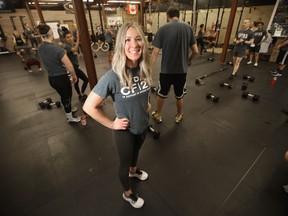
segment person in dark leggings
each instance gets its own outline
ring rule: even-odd
[[[149,100],[149,93],[152,82],[152,73],[149,64],[149,52],[147,43],[142,29],[138,24],[131,22],[126,22],[120,29],[117,35],[114,55],[112,61],[112,69],[105,73],[91,92],[85,102],[83,108],[86,113],[98,122],[111,129],[119,158],[119,175],[120,181],[124,190],[122,197],[135,208],[140,208],[144,205],[144,200],[136,195],[133,191],[129,178],[134,177],[145,181],[148,177],[148,173],[136,167],[140,149],[145,139],[147,129],[149,122],[149,113],[151,106]],[[110,95],[113,100],[116,117],[114,120],[110,119],[101,109],[103,101]]]
[[[204,42],[204,36],[205,32],[204,28],[204,24],[201,24],[200,26],[200,30],[198,31],[197,42],[197,46],[200,46],[200,54],[202,57],[203,53],[203,50],[205,45]]]
[[[52,43],[54,38],[52,29],[48,25],[44,24],[44,25],[39,26],[39,32],[43,38],[43,42],[39,45],[38,49],[38,53],[48,73],[49,84],[55,89],[60,96],[62,104],[63,104],[67,119],[68,122],[80,122],[81,119],[78,117],[73,117],[72,112],[77,110],[77,108],[73,110],[71,106],[72,93],[72,89],[71,82],[67,74],[68,70],[71,74],[71,76],[74,83],[78,80],[73,66],[68,57],[64,49],[57,45]]]
[[[87,97],[87,96],[85,93],[88,83],[88,79],[84,72],[79,68],[79,64],[77,55],[79,48],[79,34],[77,30],[77,37],[75,44],[73,44],[73,36],[71,32],[70,31],[66,31],[64,34],[64,49],[66,50],[67,54],[68,57],[73,65],[75,72],[78,78],[77,82],[74,85],[74,87],[78,95],[79,100],[81,101],[85,101]],[[81,90],[80,92],[79,84],[79,80],[80,78],[83,82],[82,87],[81,85]]]

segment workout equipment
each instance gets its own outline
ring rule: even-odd
[[[207,99],[211,99],[213,102],[217,103],[219,101],[219,97],[215,96],[211,93],[207,93],[206,96]]]
[[[224,86],[228,88],[228,89],[232,89],[233,87],[233,85],[225,82],[224,83],[220,83],[220,87],[224,87]]]
[[[210,76],[214,74],[219,72],[224,71],[229,68],[225,67],[223,68],[222,68],[209,74],[207,74],[197,78],[195,78],[195,84],[197,85],[201,85],[206,84],[201,80],[205,79],[205,78]]]
[[[25,24],[23,20],[23,18],[26,16],[19,16],[20,21],[24,32],[25,29]]]
[[[40,108],[43,109],[48,108],[46,109],[51,109],[53,107],[57,107],[57,108],[61,107],[61,103],[59,101],[55,102],[54,101],[53,103],[51,98],[46,98],[44,101],[39,103]]]
[[[244,81],[245,80],[247,80],[251,82],[254,82],[255,78],[255,77],[245,74],[243,76]]]
[[[154,139],[158,139],[160,136],[160,132],[154,129],[152,125],[148,125],[147,130],[147,131],[151,133]]]
[[[10,18],[10,20],[12,24],[14,30],[17,30],[16,27],[14,20],[15,17],[16,19],[16,16],[9,16]]]
[[[248,83],[246,82],[244,82],[241,87],[241,90],[247,90],[248,86]]]
[[[209,58],[206,59],[213,62],[215,59],[213,57],[209,57]]]
[[[245,90],[242,94],[242,98],[248,98],[255,102],[259,100],[260,96],[255,94],[252,94],[246,91]]]

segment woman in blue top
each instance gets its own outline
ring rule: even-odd
[[[144,205],[144,200],[133,193],[130,182],[129,177],[136,177],[141,180],[145,180],[149,177],[146,172],[137,168],[137,162],[139,151],[145,139],[149,116],[148,114],[151,106],[148,99],[150,87],[152,83],[152,79],[151,70],[149,64],[149,53],[147,43],[143,32],[139,25],[132,22],[124,24],[119,31],[116,38],[115,53],[112,62],[112,68],[102,77],[89,95],[83,107],[84,111],[98,122],[111,129],[119,158],[119,178],[124,189],[123,198],[131,204],[135,208],[140,208]],[[101,110],[102,102],[110,95],[113,100],[116,117],[113,121]]]

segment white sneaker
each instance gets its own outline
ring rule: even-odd
[[[27,70],[31,73],[34,71],[31,70]]]
[[[144,204],[144,200],[141,198],[133,194],[132,194],[128,197],[127,198],[124,192],[123,195],[123,199],[130,203],[134,208],[141,208]]]
[[[66,120],[68,121],[66,122],[71,123],[76,123],[81,121],[81,117],[74,117]]]
[[[279,77],[282,76],[282,73],[276,72],[271,72],[271,75],[274,76],[278,77],[279,75]]]
[[[38,68],[38,71],[41,72],[42,70],[42,68]]]
[[[258,67],[258,63],[256,63],[255,62],[254,67]]]
[[[249,65],[253,63],[250,61],[246,63],[248,64],[246,65]]]
[[[71,111],[73,113],[74,113],[79,109],[77,107],[73,107]]]
[[[148,173],[146,173],[146,172],[142,170],[136,169],[136,172],[135,173],[131,173],[129,170],[129,176],[130,178],[135,177],[139,179],[139,180],[143,180],[142,181],[147,179],[148,177]]]

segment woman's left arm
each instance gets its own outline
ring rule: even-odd
[[[77,81],[77,77],[73,66],[71,62],[66,53],[65,53],[61,60],[61,61],[64,65],[66,69],[70,72],[74,83],[78,82]]]

